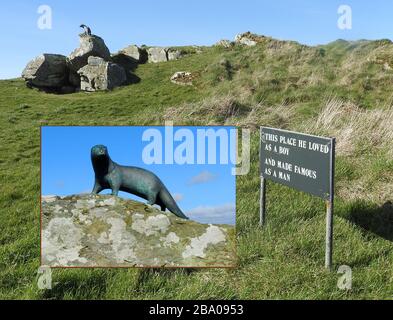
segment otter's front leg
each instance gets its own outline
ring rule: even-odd
[[[114,178],[109,181],[109,184],[112,191],[112,195],[114,196],[118,196],[119,190],[120,190],[121,182],[119,178]]]
[[[100,184],[96,178],[93,189],[91,193],[93,194],[97,194],[103,190],[104,189]]]
[[[147,197],[148,202],[147,203],[148,205],[153,206],[155,203],[156,205],[157,194],[150,192]]]

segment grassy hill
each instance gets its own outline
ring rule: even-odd
[[[393,198],[393,95],[393,45],[389,40],[348,42],[341,40],[323,46],[309,47],[295,43],[267,38],[255,47],[236,46],[230,49],[215,47],[202,48],[200,53],[193,52],[193,48],[186,48],[191,54],[178,61],[140,65],[134,73],[142,79],[139,83],[112,91],[89,94],[53,95],[26,88],[22,79],[0,81],[0,172],[2,184],[0,196],[1,211],[0,234],[0,298],[129,299],[276,299],[393,298],[393,208],[391,202]],[[237,230],[239,266],[235,269],[173,270],[127,269],[53,270],[53,290],[42,291],[37,288],[37,273],[40,251],[40,125],[144,125],[163,124],[165,120],[173,120],[175,125],[233,124],[252,129],[251,172],[237,178]],[[258,226],[259,181],[258,162],[259,125],[265,125],[337,137],[336,191],[337,199],[334,226],[334,271],[342,264],[351,266],[353,273],[353,289],[348,292],[337,289],[338,274],[323,269],[325,224],[324,205],[321,200],[273,183],[268,183],[268,224],[262,231]],[[177,86],[168,80],[175,71],[190,71],[196,76],[193,86]]]

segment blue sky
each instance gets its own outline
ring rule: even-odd
[[[392,0],[363,1],[357,0],[274,0],[244,0],[240,1],[226,0],[209,0],[187,1],[182,0],[150,1],[140,1],[112,0],[108,2],[93,0],[76,1],[44,0],[1,1],[0,10],[1,49],[0,54],[0,79],[18,77],[28,61],[41,53],[57,53],[67,55],[78,46],[79,24],[85,23],[92,27],[93,33],[103,37],[111,51],[115,52],[129,44],[166,45],[210,45],[223,38],[233,39],[236,34],[247,30],[281,39],[295,40],[305,44],[322,44],[341,38],[350,40],[392,38],[393,28],[392,18],[393,4]],[[343,4],[352,6],[353,26],[351,30],[342,30],[337,27],[338,7]],[[40,30],[37,26],[38,15],[37,8],[44,4],[52,7],[53,19],[52,30]]]
[[[222,223],[235,224],[235,217],[236,187],[235,176],[231,175],[232,164],[221,164],[217,157],[217,164],[187,165],[145,164],[142,159],[143,150],[150,143],[142,140],[143,132],[150,127],[43,127],[42,132],[42,195],[66,195],[91,192],[94,182],[94,172],[91,164],[90,155],[90,148],[97,144],[103,144],[107,146],[112,160],[122,165],[137,166],[147,169],[157,174],[177,200],[180,207],[191,219],[205,223]],[[139,199],[121,191],[120,196],[128,198]],[[151,127],[160,131],[165,138],[163,127]],[[174,142],[174,150],[178,145],[182,142]],[[182,127],[173,127],[174,133]],[[108,194],[111,190],[106,190],[101,194]],[[196,128],[192,128],[192,132],[196,133]],[[219,150],[220,144],[215,147]],[[139,198],[142,203],[146,201]],[[193,149],[196,150],[196,142]]]

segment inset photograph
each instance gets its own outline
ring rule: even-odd
[[[235,229],[236,213],[236,177],[233,170],[236,165],[236,128],[229,127],[56,127],[41,127],[41,264],[53,267],[236,267]]]

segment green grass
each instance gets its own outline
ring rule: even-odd
[[[89,94],[53,95],[27,89],[21,79],[0,81],[0,136],[1,140],[0,165],[1,188],[0,259],[0,298],[5,299],[204,299],[393,299],[393,213],[391,207],[382,205],[393,197],[380,197],[379,192],[393,183],[393,163],[388,151],[377,147],[366,150],[360,147],[351,155],[337,155],[337,196],[334,226],[334,270],[329,273],[323,268],[324,260],[325,208],[321,200],[276,184],[268,183],[267,224],[264,230],[258,227],[259,196],[258,147],[257,126],[269,125],[298,130],[317,117],[326,102],[334,96],[368,109],[385,108],[391,104],[391,89],[393,82],[393,71],[383,69],[380,61],[368,62],[369,57],[393,57],[393,45],[389,42],[353,42],[338,41],[328,45],[312,48],[293,43],[269,40],[253,48],[204,48],[200,54],[192,54],[178,61],[138,66],[136,73],[141,79],[140,83],[107,92]],[[175,124],[206,124],[207,118],[211,124],[239,124],[252,128],[251,172],[237,178],[237,230],[239,267],[231,270],[71,269],[53,269],[53,289],[42,291],[37,288],[37,271],[39,266],[40,166],[40,125],[145,125],[162,124],[173,115]],[[353,269],[353,289],[347,292],[337,289],[338,276],[335,271],[343,263]],[[175,71],[190,71],[197,75],[194,86],[176,86],[168,80]],[[341,190],[355,188],[361,178],[371,187],[350,198]],[[224,100],[231,111],[218,109]]]

